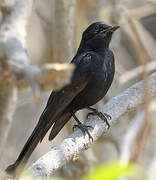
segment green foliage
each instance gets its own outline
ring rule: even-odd
[[[36,180],[36,179],[31,173],[27,171],[28,172],[24,172],[21,177],[22,180]]]
[[[136,174],[136,166],[132,164],[123,165],[119,162],[115,162],[108,164],[99,166],[92,171],[85,175],[86,176],[82,179],[85,180],[116,180],[120,177],[124,175],[125,176],[134,176],[132,175]]]

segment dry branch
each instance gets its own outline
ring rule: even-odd
[[[138,7],[134,9],[130,10],[131,14],[133,14],[134,17],[139,20],[139,19],[146,18],[149,16],[153,15],[154,13],[155,15],[155,4],[149,3],[144,3],[146,4],[140,7]]]
[[[139,66],[129,71],[123,73],[119,78],[119,82],[124,84],[125,83],[138,77],[143,73],[143,69],[144,70],[142,65]],[[153,70],[153,73],[156,69],[156,61],[154,60],[146,64],[145,65],[145,71],[147,71],[147,73],[151,73]]]
[[[44,91],[48,91],[52,89],[58,89],[64,86],[69,83],[70,78],[73,70],[74,68],[74,66],[70,64],[64,63],[65,64],[56,63],[52,63],[50,64],[46,64],[41,67],[40,68],[40,73],[39,73],[37,78],[36,79],[38,85],[39,83],[40,88]],[[16,83],[18,88],[20,89],[27,88],[29,85],[27,79],[21,74],[17,74],[16,79]]]
[[[91,143],[90,143],[87,135],[84,137],[81,131],[77,130],[67,138],[63,140],[60,144],[54,147],[47,153],[34,163],[34,164],[28,169],[32,171],[35,176],[42,178],[47,177],[53,174],[53,173],[64,165],[71,160],[74,155],[78,154],[83,150],[87,148]],[[100,109],[99,110],[108,114],[111,115],[112,119],[110,123],[110,124],[114,123],[117,119],[130,110],[136,107],[142,103],[143,103],[144,90],[143,89],[143,81],[137,83],[116,97],[112,98],[109,102]],[[102,133],[107,131],[107,127],[105,123],[97,117],[95,116],[90,118],[85,122],[85,124],[90,125],[95,128],[91,131],[91,134],[95,142],[102,134]],[[150,86],[149,92],[151,96],[155,96],[156,92],[156,72],[149,77],[149,88]]]

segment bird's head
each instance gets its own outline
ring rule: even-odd
[[[106,48],[108,47],[112,37],[112,35],[119,27],[120,26],[115,26],[108,24],[107,24],[103,22],[94,22],[83,32],[82,39],[80,44],[80,48],[82,45],[84,49],[85,46],[86,48],[97,49],[102,48],[100,49]]]

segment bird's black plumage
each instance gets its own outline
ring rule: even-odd
[[[22,150],[19,156],[13,165],[11,165],[5,170],[9,173],[15,173],[19,167],[24,167],[28,159],[35,148],[39,142],[41,142],[48,130],[52,127],[52,129],[49,136],[49,140],[52,140],[59,132],[67,122],[73,116],[78,123],[77,127],[80,127],[83,132],[87,132],[90,138],[91,138],[86,126],[82,125],[80,121],[76,118],[75,113],[77,111],[84,108],[87,108],[93,111],[102,117],[106,116],[101,113],[97,111],[90,107],[95,104],[104,97],[108,90],[112,82],[115,70],[114,61],[114,57],[112,52],[109,48],[109,44],[111,40],[113,32],[119,27],[107,24],[103,22],[95,22],[88,27],[83,33],[81,42],[77,52],[71,63],[75,64],[76,67],[73,74],[70,84],[64,87],[58,91],[53,91],[50,96],[46,106],[40,118],[38,123],[35,128]]]

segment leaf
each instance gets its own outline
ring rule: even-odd
[[[128,176],[134,175],[136,171],[136,166],[132,164],[123,165],[119,162],[114,162],[106,165],[102,165],[96,168],[92,171],[85,175],[86,176],[82,179],[85,180],[117,180],[121,175]]]

